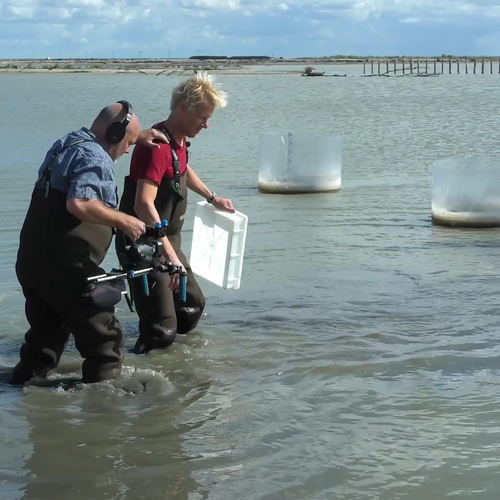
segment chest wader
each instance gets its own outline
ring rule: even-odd
[[[114,287],[88,286],[85,278],[105,271],[99,267],[107,252],[112,240],[113,230],[103,225],[83,223],[70,214],[66,208],[66,193],[50,188],[51,166],[57,155],[53,155],[49,166],[39,179],[46,177],[45,190],[35,188],[21,232],[16,265],[16,272],[26,300],[26,316],[30,326],[20,351],[20,360],[12,372],[11,384],[23,384],[33,377],[46,377],[49,371],[57,367],[70,335],[74,335],[76,347],[84,359],[82,367],[82,381],[86,383],[119,377],[123,358],[123,331],[114,313],[114,306],[121,298],[121,292]]]
[[[174,179],[164,177],[158,189],[155,204],[161,219],[168,220],[167,237],[187,273],[186,280],[186,302],[180,303],[178,293],[173,293],[169,288],[170,277],[166,272],[148,276],[149,297],[143,293],[140,281],[135,279],[129,280],[129,284],[134,300],[139,318],[139,337],[132,351],[137,354],[143,354],[155,349],[166,348],[174,342],[177,333],[186,334],[195,328],[204,310],[205,298],[181,249],[181,232],[186,211],[188,190],[186,173],[180,176],[180,163],[176,151],[171,146],[174,171]],[[120,205],[120,211],[136,216],[134,209],[137,185],[128,175],[125,179],[124,190]],[[120,263],[123,267],[126,263],[120,258],[126,244],[130,244],[130,240],[121,232],[117,231],[115,242]],[[160,129],[171,140],[167,130]]]

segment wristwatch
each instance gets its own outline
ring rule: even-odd
[[[211,195],[208,199],[207,197],[206,200],[209,204],[212,204],[214,200],[217,195],[216,193],[212,191]]]

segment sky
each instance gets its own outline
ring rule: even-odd
[[[381,56],[388,55],[424,56],[443,55],[500,56],[500,2],[496,0],[0,0],[0,58],[136,58],[177,58],[198,55],[264,55],[276,57],[321,57],[335,55]]]

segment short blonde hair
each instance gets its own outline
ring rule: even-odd
[[[206,71],[196,72],[194,76],[182,82],[175,87],[172,93],[171,103],[170,107],[171,111],[182,101],[186,102],[188,109],[194,111],[199,104],[205,99],[213,105],[217,107],[225,107],[227,103],[227,94],[215,86],[215,76],[209,75]]]

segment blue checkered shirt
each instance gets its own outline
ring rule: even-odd
[[[72,132],[55,142],[47,154],[44,161],[39,170],[39,181],[35,187],[45,189],[45,178],[42,174],[52,159],[54,151],[57,155],[52,164],[52,171],[50,181],[51,188],[67,194],[67,199],[80,198],[91,200],[98,200],[112,208],[116,208],[118,201],[117,185],[115,179],[114,162],[105,150],[96,141],[96,137],[89,129],[83,128],[77,131]],[[63,148],[80,139],[86,140],[71,147],[58,154]]]

